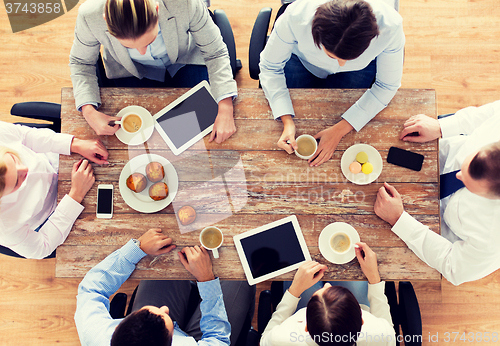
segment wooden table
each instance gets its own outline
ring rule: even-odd
[[[297,216],[311,255],[315,260],[328,265],[325,280],[363,280],[364,276],[356,259],[344,265],[333,265],[322,257],[318,248],[318,236],[325,226],[333,222],[347,222],[357,230],[361,238],[377,253],[381,278],[387,280],[440,280],[440,274],[418,259],[390,229],[389,225],[374,215],[373,206],[377,191],[385,181],[394,185],[402,195],[406,211],[439,233],[438,170],[438,141],[422,144],[413,144],[400,141],[398,137],[404,122],[411,115],[421,113],[436,116],[435,90],[400,89],[388,107],[358,133],[354,131],[344,137],[330,161],[318,167],[310,168],[306,162],[277,148],[276,143],[282,131],[282,124],[272,119],[271,111],[261,89],[240,89],[234,104],[237,132],[223,144],[208,143],[208,137],[178,157],[172,155],[156,131],[146,145],[148,151],[164,156],[172,162],[179,176],[179,195],[183,191],[195,191],[204,183],[206,174],[218,175],[228,171],[240,160],[240,174],[225,174],[218,196],[227,201],[225,190],[244,202],[240,210],[216,224],[225,234],[224,244],[220,250],[220,259],[213,261],[215,275],[225,279],[245,279],[244,273],[232,240],[232,236],[290,215]],[[83,277],[88,270],[132,238],[137,238],[150,228],[159,227],[172,238],[179,249],[198,244],[199,231],[181,234],[172,204],[163,210],[153,214],[142,214],[133,210],[123,201],[118,188],[118,176],[130,157],[146,152],[144,145],[131,150],[114,136],[103,136],[102,140],[108,149],[110,166],[94,166],[96,182],[83,201],[85,209],[76,222],[65,243],[57,249],[56,277]],[[340,117],[362,94],[363,90],[304,90],[291,90],[291,95],[296,113],[297,136],[304,133],[314,134],[336,123]],[[101,89],[102,105],[100,110],[107,114],[115,114],[127,105],[141,105],[154,114],[184,93],[188,89]],[[378,149],[384,161],[384,168],[378,180],[366,186],[354,185],[345,179],[340,169],[340,159],[344,151],[354,143],[367,143]],[[192,279],[179,261],[176,252],[170,252],[153,263],[150,255],[139,262],[131,277],[145,279]],[[72,88],[63,88],[62,93],[62,131],[87,139],[98,137],[75,108]],[[422,170],[418,172],[387,164],[386,155],[392,145],[422,153],[425,157]],[[115,185],[114,202],[114,214],[111,220],[95,219],[97,183],[111,183]],[[198,217],[216,217],[223,201],[190,192],[190,197],[198,206]],[[61,156],[59,175],[59,200],[70,191],[71,167],[80,155]],[[292,272],[277,278],[284,280],[294,278]],[[205,161],[208,153],[211,161]],[[210,188],[217,185],[212,182]]]

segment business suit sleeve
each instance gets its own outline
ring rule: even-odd
[[[232,94],[236,94],[237,90],[236,83],[233,78],[228,51],[227,47],[223,41],[220,31],[211,18],[207,8],[201,0],[188,0],[189,18],[189,29],[195,40],[196,44],[200,51],[208,70],[210,84],[212,93],[215,99],[220,99],[221,96]]]
[[[98,58],[100,47],[100,43],[93,34],[86,20],[85,11],[80,7],[76,22],[73,45],[70,54],[70,66],[75,102],[77,108],[86,104],[96,104],[100,106],[101,102],[95,67]]]

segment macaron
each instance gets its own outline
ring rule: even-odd
[[[368,155],[364,152],[360,152],[356,155],[356,159],[359,163],[363,164],[367,162],[368,160]]]
[[[356,161],[354,161],[349,165],[349,169],[353,174],[357,174],[360,173],[362,168],[360,163]]]
[[[373,172],[373,165],[371,163],[367,162],[362,165],[361,169],[364,174],[369,174]]]

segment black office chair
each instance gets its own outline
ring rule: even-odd
[[[56,103],[44,102],[23,102],[14,104],[11,109],[11,115],[27,118],[49,121],[52,123],[48,124],[32,123],[20,122],[16,122],[16,124],[21,124],[27,126],[38,128],[48,128],[59,133],[61,132],[61,105]]]
[[[231,70],[232,68],[233,78],[236,74],[242,67],[241,60],[236,58],[236,53],[235,42],[233,32],[230,23],[226,14],[224,10],[218,9],[213,11],[209,10],[209,12],[214,22],[220,29],[223,40],[227,47],[230,60]],[[99,87],[113,87],[114,85],[106,76],[105,70],[101,54],[99,53],[98,59],[96,63],[96,73]]]
[[[110,302],[110,316],[114,319],[124,318],[131,313],[138,287],[137,285],[132,295],[128,306],[126,308],[127,294],[123,293],[117,293]],[[187,316],[191,316],[201,301],[198,291],[196,283],[190,282],[192,286],[189,299],[188,298]],[[248,316],[244,323],[241,331],[236,342],[236,346],[243,346],[258,345],[258,339],[256,344],[248,344],[247,337],[248,332],[251,328],[252,316]]]
[[[404,340],[406,346],[422,346],[422,323],[419,305],[411,282],[399,282],[399,304],[394,281],[387,281],[385,284],[385,294],[387,297],[393,322],[397,340]],[[247,346],[257,346],[260,339],[261,335],[280,301],[283,294],[283,282],[277,281],[273,281],[271,285],[271,290],[262,291],[259,297],[258,316],[258,330],[251,329],[249,332]],[[402,335],[399,332],[401,325]],[[401,344],[397,341],[397,345]]]

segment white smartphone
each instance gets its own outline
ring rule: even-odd
[[[97,218],[112,218],[113,210],[113,184],[99,184],[97,192],[97,203],[96,214]]]

